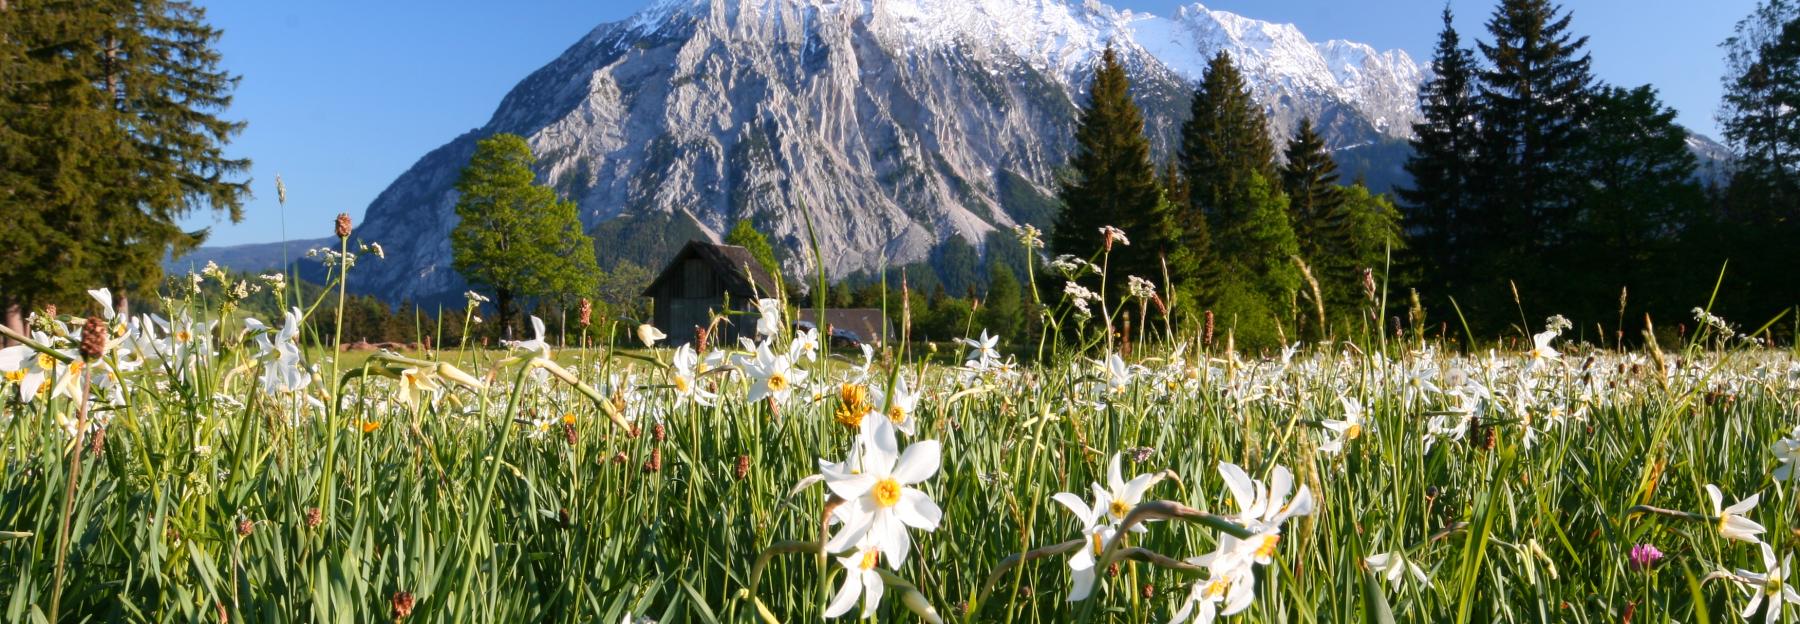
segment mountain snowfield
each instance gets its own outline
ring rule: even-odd
[[[437,300],[467,287],[450,267],[456,179],[479,138],[501,131],[524,135],[538,156],[541,179],[578,204],[606,264],[627,259],[652,268],[689,237],[717,238],[739,219],[750,219],[785,253],[784,271],[808,275],[807,225],[810,220],[832,277],[926,259],[947,238],[958,235],[979,248],[996,232],[1026,222],[1047,226],[1057,170],[1066,161],[1082,92],[1103,48],[1113,45],[1129,68],[1159,159],[1167,156],[1207,61],[1220,49],[1231,54],[1272,116],[1271,133],[1286,137],[1303,116],[1314,119],[1332,146],[1392,145],[1410,133],[1422,71],[1407,54],[1347,41],[1310,42],[1298,29],[1189,4],[1168,17],[1125,11],[1091,0],[659,0],[624,21],[603,24],[510,91],[486,124],[425,155],[370,204],[358,238],[385,244],[387,260],[359,264],[351,287],[395,300]]]

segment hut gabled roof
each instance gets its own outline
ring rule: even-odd
[[[697,258],[710,264],[725,290],[734,297],[749,299],[756,296],[773,297],[777,291],[777,281],[760,265],[745,247],[719,244],[696,240],[691,240],[681,248],[643,292],[642,296],[653,297],[665,281],[678,278],[682,264],[689,258]]]

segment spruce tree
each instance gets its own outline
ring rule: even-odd
[[[1480,73],[1479,117],[1481,129],[1477,190],[1482,200],[1476,216],[1477,238],[1464,244],[1479,244],[1479,270],[1494,279],[1482,291],[1492,296],[1501,295],[1502,279],[1512,278],[1522,285],[1537,285],[1554,278],[1547,272],[1569,248],[1564,244],[1565,226],[1574,219],[1581,180],[1570,172],[1576,170],[1576,152],[1584,137],[1592,88],[1589,56],[1582,50],[1587,40],[1569,33],[1570,16],[1547,0],[1502,0],[1486,25],[1492,40],[1479,46],[1490,67]],[[1500,305],[1489,311],[1498,317]]]
[[[502,334],[511,327],[512,305],[518,297],[574,295],[594,290],[598,275],[593,242],[583,230],[573,202],[559,199],[550,188],[534,184],[533,154],[522,136],[499,134],[480,140],[474,154],[455,185],[459,195],[455,210],[460,221],[450,236],[454,269],[469,281],[494,288]]]
[[[1734,35],[1726,43],[1727,71],[1720,123],[1737,156],[1720,221],[1706,237],[1696,237],[1700,253],[1688,262],[1716,269],[1728,260],[1732,263],[1721,303],[1747,307],[1738,314],[1765,318],[1780,313],[1800,299],[1800,282],[1792,278],[1791,267],[1800,266],[1800,246],[1792,242],[1800,237],[1800,122],[1800,27],[1800,4],[1787,0],[1767,0],[1737,25]]]
[[[1187,202],[1174,217],[1186,250],[1180,257],[1188,287],[1202,307],[1219,298],[1228,279],[1257,282],[1259,276],[1239,273],[1233,267],[1242,265],[1244,248],[1227,248],[1242,242],[1236,233],[1247,226],[1242,220],[1278,191],[1267,187],[1276,177],[1273,147],[1264,115],[1226,52],[1219,52],[1210,62],[1192,99],[1191,114],[1181,128],[1181,148],[1178,156]],[[1282,224],[1291,240],[1292,230],[1283,211]],[[1260,198],[1252,188],[1253,180],[1261,180]],[[1258,287],[1239,291],[1261,291]],[[1290,262],[1282,255],[1283,266]]]
[[[1289,215],[1298,244],[1299,256],[1315,268],[1327,263],[1327,250],[1333,247],[1327,222],[1337,211],[1343,200],[1336,164],[1325,148],[1323,139],[1313,129],[1311,119],[1303,119],[1285,151],[1285,161],[1280,170],[1282,186],[1289,199]]]
[[[180,0],[96,0],[87,7],[99,15],[86,52],[94,56],[83,71],[102,94],[101,105],[109,114],[119,144],[89,166],[106,174],[106,183],[98,189],[98,207],[103,211],[78,234],[94,251],[91,269],[98,283],[113,288],[118,306],[126,308],[130,291],[153,286],[160,280],[162,260],[171,253],[180,254],[202,243],[207,231],[183,231],[178,222],[197,209],[208,209],[238,222],[249,183],[241,178],[250,161],[225,157],[222,149],[246,124],[221,118],[239,79],[221,67],[221,56],[214,46],[222,33],[205,22],[205,10]]]
[[[1161,256],[1176,247],[1166,213],[1160,201],[1160,191],[1139,108],[1130,98],[1128,76],[1110,47],[1104,52],[1089,89],[1090,101],[1079,115],[1075,149],[1068,164],[1070,174],[1060,181],[1059,198],[1062,204],[1061,214],[1051,234],[1050,245],[1055,253],[1088,257],[1101,247],[1100,227],[1113,226],[1125,231],[1132,245],[1113,247],[1109,269],[1114,283],[1123,284],[1127,274],[1150,278],[1160,275]]]
[[[1421,86],[1419,96],[1422,120],[1413,125],[1412,152],[1404,166],[1412,181],[1410,186],[1396,190],[1404,206],[1413,251],[1425,282],[1452,292],[1465,281],[1468,273],[1461,247],[1474,241],[1467,232],[1473,220],[1471,180],[1477,168],[1476,157],[1477,134],[1476,65],[1473,51],[1464,47],[1452,23],[1453,15],[1446,5],[1442,15],[1443,22],[1431,64],[1431,78]]]
[[[154,0],[100,0],[78,3],[27,0],[6,5],[0,18],[0,118],[0,208],[8,215],[10,232],[0,235],[0,283],[8,284],[0,306],[85,302],[83,291],[96,286],[111,286],[120,310],[127,308],[131,291],[156,284],[164,256],[197,245],[206,232],[184,232],[177,223],[195,210],[208,209],[239,219],[246,183],[238,178],[249,162],[223,157],[222,149],[244,124],[220,118],[237,79],[219,67],[220,57],[214,48],[219,32],[204,23],[204,11],[185,2]]]
[[[1264,111],[1254,100],[1248,86],[1226,52],[1221,51],[1211,60],[1191,101],[1191,116],[1182,128],[1179,157],[1190,192],[1190,210],[1210,215],[1229,199],[1244,197],[1251,176],[1260,176],[1266,181],[1276,179],[1273,145],[1269,137]],[[1188,223],[1192,218],[1183,218],[1181,222]]]
[[[1224,198],[1213,231],[1213,250],[1222,270],[1234,281],[1246,283],[1273,302],[1285,302],[1287,295],[1300,285],[1299,271],[1291,260],[1300,251],[1288,214],[1288,198],[1259,174],[1252,174],[1236,196]]]

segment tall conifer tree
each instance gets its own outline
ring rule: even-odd
[[[1463,47],[1448,6],[1442,13],[1443,22],[1431,64],[1432,77],[1420,87],[1421,121],[1413,125],[1412,152],[1404,166],[1412,181],[1410,187],[1398,189],[1421,275],[1430,285],[1451,290],[1463,283],[1467,270],[1460,245],[1470,242],[1467,232],[1473,200],[1470,185],[1476,166],[1477,123],[1476,68],[1473,50]]]
[[[1576,170],[1576,152],[1584,137],[1593,86],[1588,55],[1583,50],[1587,39],[1570,33],[1571,16],[1548,0],[1502,0],[1486,24],[1492,41],[1479,44],[1489,67],[1480,73],[1479,115],[1481,134],[1477,191],[1482,199],[1475,223],[1481,230],[1467,244],[1480,243],[1480,271],[1497,279],[1513,279],[1522,284],[1541,284],[1551,278],[1547,267],[1567,251],[1564,226],[1574,219],[1581,180],[1570,172]],[[1502,281],[1485,284],[1482,293],[1500,295]]]
[[[1310,119],[1303,119],[1295,135],[1287,144],[1284,155],[1286,160],[1280,171],[1282,186],[1289,199],[1289,215],[1298,244],[1300,256],[1308,263],[1317,267],[1326,261],[1327,251],[1335,245],[1329,239],[1334,233],[1326,226],[1343,202],[1342,190],[1337,184],[1339,177],[1336,164],[1325,147],[1323,139],[1314,130]]]
[[[1175,247],[1168,214],[1160,201],[1161,191],[1150,156],[1141,113],[1130,97],[1128,76],[1110,47],[1104,52],[1089,89],[1090,101],[1080,114],[1075,149],[1068,166],[1073,173],[1062,181],[1058,196],[1064,206],[1049,241],[1054,252],[1086,257],[1101,247],[1100,228],[1111,225],[1125,231],[1133,244],[1113,247],[1109,270],[1119,285],[1128,274],[1153,279],[1160,274],[1160,257]]]

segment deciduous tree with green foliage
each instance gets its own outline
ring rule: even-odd
[[[456,185],[459,195],[455,210],[460,220],[451,236],[454,268],[467,280],[493,288],[502,333],[511,327],[512,307],[519,297],[569,295],[593,290],[598,274],[593,241],[583,230],[574,203],[557,197],[552,189],[535,184],[534,157],[526,140],[515,134],[498,134],[481,140]]]
[[[779,264],[773,248],[764,235],[756,229],[748,219],[740,219],[728,233],[725,239],[726,244],[743,247],[750,252],[751,256],[772,276],[780,276]]]

